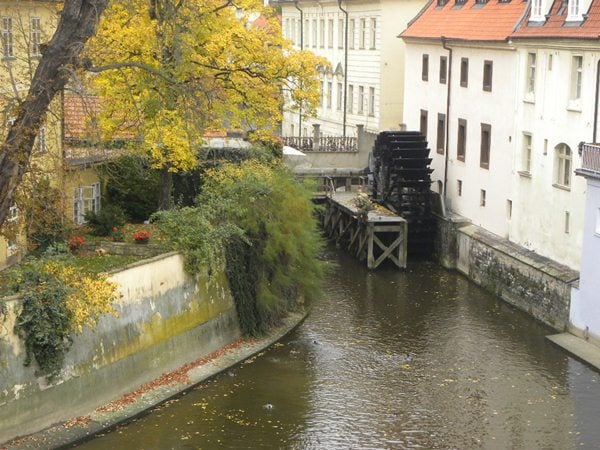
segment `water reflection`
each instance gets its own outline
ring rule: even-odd
[[[256,449],[291,448],[305,449],[498,448],[595,448],[600,439],[600,392],[597,373],[571,359],[544,339],[549,330],[493,298],[458,275],[426,263],[412,264],[406,272],[387,270],[370,273],[344,254],[331,254],[339,263],[329,275],[326,297],[315,308],[308,320],[292,335],[251,363],[242,365],[122,429],[85,444],[83,448],[206,448]]]

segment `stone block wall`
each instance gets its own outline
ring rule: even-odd
[[[0,443],[44,428],[56,422],[88,412],[175,368],[213,352],[240,336],[240,331],[234,304],[224,274],[192,277],[183,271],[183,258],[180,254],[171,253],[137,263],[110,276],[118,284],[122,297],[115,304],[119,316],[103,315],[94,330],[84,329],[83,333],[75,336],[60,374],[52,380],[37,375],[35,363],[28,367],[24,367],[25,351],[23,341],[14,334],[13,328],[21,306],[21,300],[16,297],[0,300],[4,302],[8,312],[0,328]]]
[[[572,287],[579,277],[579,273],[557,262],[541,256],[474,225],[450,219],[438,218],[438,257],[445,267],[455,268],[477,284],[514,306],[526,312],[547,325],[559,331],[563,331],[568,327],[571,292]]]

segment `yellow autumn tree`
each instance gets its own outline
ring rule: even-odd
[[[161,169],[162,176],[161,209],[169,206],[172,172],[189,170],[196,165],[203,133],[207,129],[240,129],[253,132],[262,139],[274,133],[280,120],[284,94],[307,115],[313,113],[319,98],[318,67],[328,64],[310,52],[296,50],[282,36],[279,20],[274,10],[263,6],[260,0],[114,0],[107,9],[96,36],[91,40],[87,48],[93,87],[103,100],[102,128],[108,138],[117,134],[129,133],[137,138],[154,166]]]

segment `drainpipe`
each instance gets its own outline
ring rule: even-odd
[[[301,52],[303,49],[303,39],[304,35],[303,28],[304,22],[303,15],[303,11],[298,5],[298,0],[295,0],[294,3],[295,8],[300,12],[300,46]],[[299,137],[302,138],[302,104],[300,104],[299,107],[299,116],[298,123]]]
[[[444,198],[447,194],[448,160],[449,162],[449,130],[450,118],[449,116],[451,100],[451,89],[452,57],[452,48],[447,47],[447,38],[444,36],[441,37],[442,47],[448,51],[448,58],[447,91],[446,114],[446,122],[445,145],[444,181],[443,192]]]
[[[592,143],[597,143],[597,130],[598,120],[599,106],[600,84],[600,59],[597,64],[596,77],[595,101],[594,112],[593,136]]]
[[[343,137],[346,138],[347,105],[347,86],[348,64],[348,18],[349,14],[346,10],[342,8],[342,0],[338,0],[338,6],[340,10],[344,13],[345,17],[344,48],[344,73],[343,108]]]

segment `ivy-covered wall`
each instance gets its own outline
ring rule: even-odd
[[[62,371],[53,379],[38,375],[36,365],[24,366],[25,352],[24,343],[14,332],[14,324],[21,307],[21,300],[16,297],[1,301],[6,305],[6,313],[0,321],[0,443],[15,437],[39,430],[59,421],[85,413],[126,393],[168,371],[213,352],[240,336],[239,324],[225,274],[189,276],[183,271],[183,257],[175,252],[140,262],[112,275],[111,280],[117,282],[122,297],[114,304],[119,316],[105,315],[100,318],[95,330],[84,329],[83,334],[74,336],[74,341],[66,356]]]

